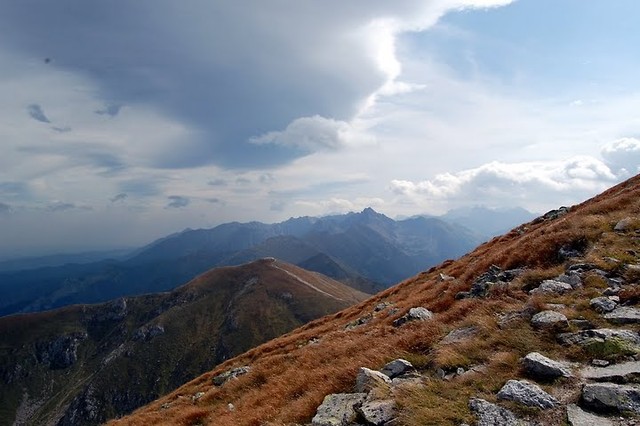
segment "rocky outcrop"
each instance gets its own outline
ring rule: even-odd
[[[356,407],[355,408],[357,412],[367,424],[375,426],[381,426],[389,424],[397,415],[397,405],[394,399],[386,399],[384,400],[377,400],[367,401]]]
[[[312,418],[312,426],[347,426],[353,424],[356,420],[358,414],[355,407],[363,404],[367,396],[367,393],[343,393],[341,394],[331,394],[326,396],[320,406],[318,407],[316,415]]]
[[[414,369],[413,365],[410,362],[403,359],[395,359],[384,366],[380,371],[383,374],[387,376],[391,379],[407,373],[413,371]]]
[[[212,381],[215,386],[221,386],[228,381],[242,375],[247,374],[250,370],[250,366],[244,366],[240,367],[231,369],[213,377]]]
[[[551,310],[545,310],[547,311],[542,311],[534,315],[531,319],[531,324],[534,328],[538,329],[555,330],[565,330],[568,326],[568,320],[566,316],[558,312]]]
[[[563,294],[574,289],[570,284],[565,282],[554,280],[545,280],[536,288],[530,291],[530,294]]]
[[[136,330],[133,335],[133,340],[138,341],[148,341],[156,337],[165,333],[164,326],[156,324],[151,326],[144,326],[137,329]]]
[[[560,377],[571,377],[572,375],[570,371],[566,365],[548,358],[537,352],[533,352],[528,354],[523,358],[522,363],[523,368],[529,376],[540,379],[552,379]]]
[[[391,384],[391,379],[386,375],[378,371],[372,370],[365,367],[361,367],[357,375],[356,380],[355,391],[359,393],[364,392],[369,392],[377,388],[388,388]]]
[[[415,321],[425,321],[433,318],[433,313],[427,309],[423,307],[414,307],[409,310],[407,314],[397,319],[393,322],[393,326],[398,327],[408,322]]]
[[[614,411],[621,412],[630,411],[636,413],[640,413],[640,387],[635,385],[620,385],[612,383],[595,383],[593,384],[585,384],[582,391],[582,399],[583,405],[596,411],[604,411],[609,412]]]
[[[574,404],[569,404],[566,409],[567,417],[567,421],[570,426],[614,426],[614,423],[610,420],[604,417],[595,415],[591,413],[587,412],[583,410],[578,406]]]
[[[509,380],[500,390],[497,395],[498,399],[513,401],[530,407],[536,407],[542,409],[547,409],[552,408],[559,404],[557,400],[542,389],[537,385],[524,380]]]
[[[610,365],[606,367],[585,367],[581,372],[581,376],[585,379],[595,381],[602,381],[620,383],[626,383],[633,382],[637,383],[640,379],[640,361],[632,361],[623,363]]]
[[[513,426],[522,424],[511,411],[480,398],[472,398],[469,402],[469,408],[477,416],[477,426]]]
[[[476,298],[486,297],[491,289],[497,285],[500,286],[504,286],[523,273],[525,269],[518,269],[504,270],[495,265],[491,265],[487,271],[476,278],[468,292],[460,292],[455,295],[455,299]]]
[[[53,340],[46,342],[41,342],[36,344],[36,357],[39,363],[47,364],[50,369],[64,369],[74,364],[77,360],[78,356],[77,351],[80,343],[88,337],[87,333],[83,332],[77,332],[66,335],[59,336]]]

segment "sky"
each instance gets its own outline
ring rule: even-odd
[[[391,217],[443,213],[452,208],[479,205],[495,208],[520,206],[536,213],[580,202],[640,172],[640,31],[635,18],[640,15],[640,3],[635,0],[300,0],[187,0],[95,0],[0,0],[0,257],[143,245],[158,237],[187,228],[208,228],[224,222],[256,220],[271,223],[298,216],[343,213],[371,207]]]

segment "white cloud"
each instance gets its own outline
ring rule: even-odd
[[[635,138],[622,138],[605,145],[601,151],[601,155],[612,169],[624,176],[636,175],[640,170],[640,140]]]
[[[313,152],[319,150],[335,150],[344,146],[351,131],[349,124],[343,121],[339,121],[322,117],[315,115],[316,116],[299,118],[289,124],[285,130],[270,132],[257,137],[251,138],[250,141],[255,144],[272,144],[283,145],[289,147],[302,149],[306,151]]]

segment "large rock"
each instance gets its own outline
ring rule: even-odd
[[[553,280],[546,280],[541,283],[539,287],[530,291],[529,294],[563,294],[567,292],[572,290],[574,288],[569,284],[561,281]]]
[[[572,375],[570,371],[565,364],[558,362],[546,357],[541,354],[536,352],[533,352],[528,354],[523,358],[522,363],[524,370],[531,376],[535,378],[547,379],[551,379],[559,377],[571,377]]]
[[[469,408],[477,416],[477,426],[513,426],[522,424],[511,411],[482,399],[478,398],[472,398],[469,402]]]
[[[543,409],[547,409],[555,407],[559,403],[554,397],[550,395],[537,385],[524,380],[509,380],[501,389],[497,395],[498,399],[513,401],[531,407],[537,407]]]
[[[391,379],[411,371],[415,368],[413,366],[409,361],[402,359],[396,359],[386,364],[380,371]]]
[[[415,321],[425,321],[433,318],[433,313],[427,309],[423,307],[414,307],[409,310],[408,313],[394,321],[393,324],[396,328],[408,322]]]
[[[610,365],[606,367],[585,367],[581,372],[582,377],[589,380],[621,383],[638,382],[640,378],[640,361],[632,361],[623,363]]]
[[[244,366],[242,367],[234,368],[224,372],[216,376],[212,380],[214,385],[218,386],[222,386],[227,381],[238,377],[238,376],[246,374],[250,371],[250,366]]]
[[[446,335],[440,342],[442,344],[449,344],[458,342],[469,339],[475,336],[479,331],[478,327],[474,326],[468,326],[453,330]]]
[[[356,392],[364,393],[369,392],[374,389],[382,387],[382,388],[391,386],[391,379],[386,375],[378,371],[372,370],[365,367],[361,367],[357,375],[356,380],[356,384],[355,388]]]
[[[566,407],[567,418],[568,426],[614,426],[614,423],[610,420],[604,417],[598,416],[583,410],[575,404],[571,404]]]
[[[620,385],[612,383],[596,383],[592,384],[585,384],[582,390],[582,400],[585,407],[598,411],[616,411],[620,412],[629,411],[640,413],[640,387],[635,385]]]
[[[395,400],[389,399],[383,400],[376,400],[364,402],[360,407],[356,406],[356,410],[369,425],[380,426],[385,425],[392,421],[396,417],[397,411],[397,406]]]
[[[613,311],[617,307],[617,302],[609,297],[597,297],[590,300],[590,306],[596,311],[600,313],[605,313]]]
[[[348,426],[354,423],[358,415],[355,407],[362,405],[366,399],[367,393],[344,393],[342,394],[331,394],[326,396],[321,404],[318,408],[316,414],[312,420],[312,426]]]
[[[633,224],[634,220],[630,217],[627,217],[623,219],[619,221],[618,221],[614,227],[614,231],[619,232],[625,232],[630,230],[633,229]]]
[[[640,323],[640,309],[629,307],[619,307],[610,312],[604,315],[605,319],[614,324],[619,324]]]
[[[631,346],[631,347],[640,346],[640,335],[636,332],[630,330],[620,329],[608,329],[590,329],[572,333],[565,333],[558,335],[558,340],[561,344],[568,345],[576,344],[582,346],[590,344],[594,342],[608,342],[614,340],[624,342]]]
[[[568,327],[568,320],[566,316],[558,312],[551,310],[546,310],[538,313],[534,315],[531,319],[531,324],[534,328],[541,329],[546,329],[563,330]]]

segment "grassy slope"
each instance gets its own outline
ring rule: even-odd
[[[518,359],[533,350],[575,361],[585,361],[595,354],[559,348],[551,334],[533,330],[525,319],[510,322],[508,326],[498,327],[498,315],[527,308],[538,312],[546,302],[568,303],[570,318],[583,316],[602,326],[607,325],[588,308],[588,299],[598,294],[602,284],[597,277],[587,279],[585,287],[569,296],[531,298],[522,290],[534,283],[555,276],[564,270],[563,262],[558,257],[558,250],[565,245],[583,245],[587,248],[583,260],[594,262],[603,269],[615,272],[615,266],[602,260],[609,256],[628,262],[640,263],[640,243],[635,235],[623,235],[613,232],[613,227],[622,217],[640,217],[640,177],[635,177],[578,206],[573,207],[568,214],[557,219],[526,224],[488,242],[456,261],[448,261],[342,312],[317,320],[228,361],[164,397],[113,424],[118,425],[168,424],[175,425],[276,425],[308,422],[326,394],[351,391],[358,367],[380,368],[385,362],[398,357],[409,359],[427,375],[438,367],[445,368],[460,366],[485,365],[487,374],[453,381],[445,385],[435,379],[423,390],[406,394],[400,401],[402,412],[401,423],[406,425],[453,424],[473,421],[466,404],[470,395],[495,400],[495,393],[507,379],[521,376]],[[469,289],[474,279],[486,271],[492,263],[504,269],[526,267],[528,271],[505,289],[493,292],[488,299],[454,300],[457,292]],[[436,313],[435,320],[393,328],[391,322],[415,306],[425,306]],[[438,343],[450,330],[473,324],[478,328],[478,337],[468,342],[445,346]],[[219,388],[212,386],[211,377],[239,365],[252,365],[251,372]],[[346,331],[346,324],[369,313],[382,301],[391,302],[399,311],[391,315],[386,310],[374,315],[371,323]],[[640,294],[638,277],[618,270],[630,283],[628,301]],[[563,424],[552,410],[543,424]],[[197,392],[204,392],[204,396],[195,402],[190,397]],[[455,277],[453,281],[440,280],[440,273]]]
[[[42,313],[4,317],[0,323],[0,424],[11,424],[26,389],[32,402],[41,401],[28,424],[43,424],[57,418],[79,394],[82,401],[99,401],[94,422],[120,415],[173,389],[224,360],[294,328],[310,320],[338,310],[364,299],[366,295],[327,278],[283,263],[262,260],[238,267],[221,268],[208,272],[172,292],[127,298],[127,315],[122,318],[105,319],[105,314],[117,311],[117,304],[79,305]],[[37,360],[36,346],[72,332],[86,332],[89,336],[78,346],[78,361],[65,369],[52,369]],[[149,340],[134,340],[133,336],[139,327],[161,325],[166,332]],[[331,295],[330,297],[300,282],[299,277]],[[16,371],[17,365],[21,372],[11,384],[7,384],[7,378]],[[79,414],[87,418],[85,403],[78,405]]]

